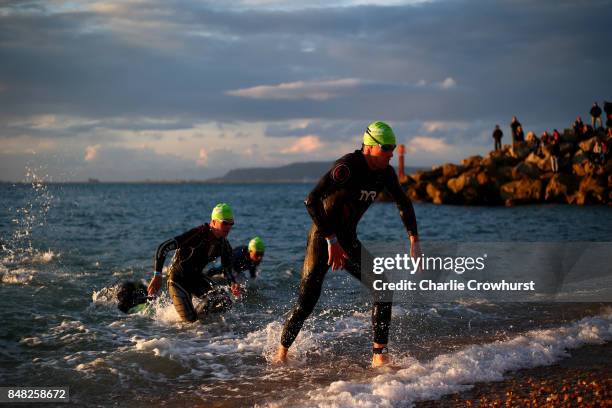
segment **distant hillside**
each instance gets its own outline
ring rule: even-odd
[[[244,168],[232,170],[222,177],[206,180],[207,182],[226,183],[281,183],[285,182],[304,183],[311,183],[317,181],[332,166],[333,162],[301,162],[277,167],[265,168]],[[422,169],[420,168],[406,167],[405,171],[408,174]]]

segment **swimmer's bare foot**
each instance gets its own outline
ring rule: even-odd
[[[372,361],[372,367],[374,368],[386,366],[390,364],[390,358],[388,354],[373,354]]]
[[[273,363],[278,364],[286,364],[287,362],[287,358],[288,348],[285,347],[281,345],[280,344],[275,355],[273,359]]]
[[[374,342],[373,344],[373,348],[372,367],[374,368],[386,366],[390,364],[390,358],[388,354],[387,344],[383,344]]]

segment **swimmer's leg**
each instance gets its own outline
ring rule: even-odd
[[[187,291],[180,285],[176,283],[169,279],[168,282],[168,290],[173,302],[175,308],[177,312],[183,321],[188,322],[193,322],[197,320],[197,313],[193,306],[191,294]]]
[[[282,362],[286,359],[287,351],[294,341],[302,327],[304,322],[313,310],[320,296],[322,286],[325,275],[329,267],[327,264],[328,255],[327,248],[327,244],[324,238],[317,233],[314,227],[310,230],[303,267],[297,302],[294,307],[284,325],[281,337],[281,343],[277,355],[277,359]]]
[[[386,282],[385,274],[375,276],[372,271],[373,258],[369,251],[356,239],[353,243],[345,245],[350,258],[345,265],[345,269],[353,276],[357,279],[369,290],[373,297],[372,318],[373,346],[373,351],[372,366],[377,367],[383,365],[388,364],[390,360],[387,352],[388,336],[391,318],[392,302],[390,299],[385,299],[384,292],[373,290],[373,283],[374,279],[381,279]]]

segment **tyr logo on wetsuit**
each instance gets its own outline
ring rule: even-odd
[[[377,191],[373,191],[361,190],[361,194],[360,199],[362,201],[367,201],[372,200],[370,201],[375,201],[377,195]]]

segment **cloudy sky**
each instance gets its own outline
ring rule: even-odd
[[[332,160],[357,148],[365,126],[372,120],[387,120],[408,149],[407,164],[423,166],[458,160],[473,153],[485,154],[492,145],[490,134],[495,123],[501,123],[508,141],[510,116],[517,115],[528,132],[567,127],[577,114],[587,118],[593,100],[612,99],[612,1],[368,0],[283,1],[273,0],[178,1],[174,0],[59,1],[0,0],[0,180],[22,180],[30,167],[56,181],[86,180],[201,179],[222,175],[231,168],[280,165],[298,161]]]

